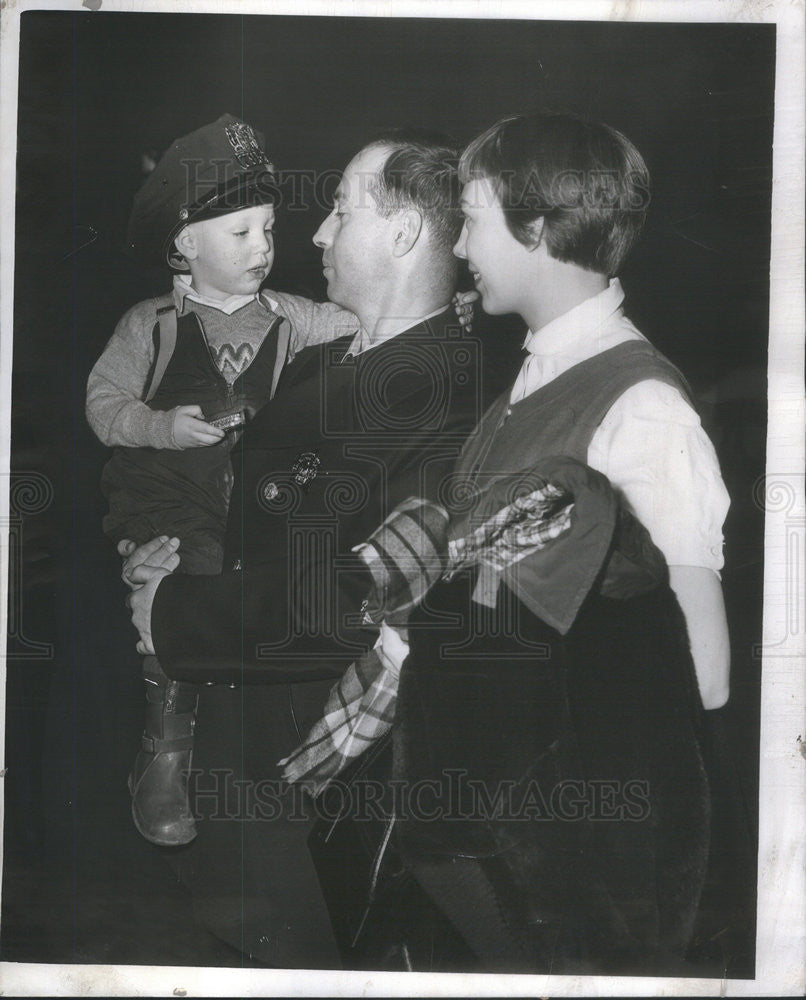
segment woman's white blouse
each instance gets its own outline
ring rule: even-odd
[[[588,465],[606,475],[630,509],[645,526],[670,566],[701,566],[717,572],[724,566],[722,529],[730,501],[722,479],[716,453],[695,411],[675,388],[657,380],[645,380],[628,389],[615,402],[592,437],[587,454]],[[621,307],[624,295],[620,282],[614,278],[607,289],[527,337],[524,346],[528,353],[511,392],[511,402],[518,402],[578,363],[629,340],[645,339],[625,316]]]

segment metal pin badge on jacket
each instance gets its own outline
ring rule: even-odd
[[[302,452],[297,457],[291,469],[295,482],[306,489],[318,473],[321,462],[316,452]]]

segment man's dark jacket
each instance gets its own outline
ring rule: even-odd
[[[233,458],[235,478],[222,576],[168,576],[158,588],[151,621],[155,648],[167,675],[187,680],[232,682],[201,688],[193,763],[196,807],[202,818],[197,840],[171,860],[179,878],[192,893],[197,917],[217,936],[261,962],[282,967],[338,968],[339,957],[306,843],[310,817],[294,806],[293,789],[273,793],[281,784],[277,761],[289,753],[320,714],[334,679],[376,636],[357,625],[357,615],[370,583],[351,547],[365,540],[396,504],[412,494],[437,497],[483,407],[480,392],[488,366],[481,366],[479,341],[462,336],[451,310],[354,358],[343,358],[351,337],[301,352],[285,370],[276,395],[247,428]]]
[[[258,414],[232,456],[235,476],[225,551],[225,572],[219,577],[175,576],[164,580],[158,589],[151,619],[156,653],[167,675],[178,679],[269,682],[319,679],[338,675],[373,636],[358,627],[358,612],[369,581],[350,548],[364,540],[397,503],[413,494],[438,498],[467,435],[480,418],[482,377],[479,341],[463,336],[451,309],[356,357],[344,357],[352,337],[302,351],[285,370],[275,399]]]

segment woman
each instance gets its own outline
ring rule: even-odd
[[[684,378],[624,317],[618,271],[644,223],[650,182],[642,156],[624,136],[607,126],[564,115],[535,115],[502,119],[471,143],[461,158],[464,228],[453,252],[467,261],[487,313],[518,312],[529,326],[526,359],[513,387],[491,407],[464,449],[455,474],[453,522],[473,523],[473,501],[505,478],[527,473],[552,456],[565,456],[606,476],[623,506],[597,580],[565,627],[538,612],[541,588],[557,607],[580,596],[562,580],[562,562],[527,579],[535,594],[476,569],[435,586],[410,620],[410,654],[401,675],[395,742],[396,778],[438,788],[431,823],[414,814],[398,822],[400,843],[418,879],[490,970],[657,973],[678,971],[691,935],[708,856],[709,796],[699,748],[700,711],[725,704],[728,693],[728,639],[718,572],[722,564],[722,524],[729,503],[712,446],[701,428]],[[669,578],[648,589],[630,587],[630,572],[654,544],[666,559]],[[624,546],[624,525],[635,517],[646,533]],[[443,778],[461,771],[465,787]]]

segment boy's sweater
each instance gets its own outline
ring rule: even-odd
[[[332,340],[358,328],[357,317],[332,303],[321,303],[280,292],[263,292],[232,314],[191,299],[186,285],[176,279],[173,292],[157,298],[143,301],[128,310],[119,322],[110,341],[89,376],[87,388],[86,413],[89,424],[102,443],[111,446],[177,449],[173,436],[174,410],[165,411],[153,410],[143,402],[142,398],[154,357],[153,333],[159,309],[173,304],[180,315],[192,309],[199,316],[214,360],[225,379],[230,383],[247,366],[277,315],[289,321],[288,359],[304,347]]]

